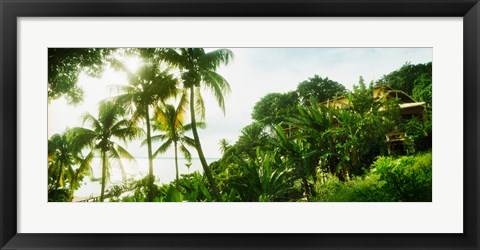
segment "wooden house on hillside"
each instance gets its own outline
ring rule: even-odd
[[[427,108],[429,108],[425,102],[418,102],[404,92],[400,90],[396,90],[386,85],[381,85],[383,86],[378,86],[373,89],[373,97],[385,100],[393,99],[397,99],[400,101],[399,106],[400,110],[400,114],[404,120],[409,120],[414,117],[418,117],[420,120],[425,121],[427,112]],[[405,140],[405,133],[402,131],[393,131],[386,134],[386,140],[390,145],[393,150],[399,147],[402,147]],[[328,107],[341,108],[349,106],[349,101],[347,97],[339,97],[334,99],[323,102],[320,104]]]
[[[382,86],[378,86],[373,89],[373,98],[379,98],[384,100],[395,99],[399,99],[400,101],[399,107],[400,105],[401,114],[403,118],[408,119],[414,116],[418,116],[425,120],[427,106],[425,102],[418,102],[402,91],[400,90],[396,90],[388,86],[384,85]],[[348,97],[340,97],[333,99],[322,102],[321,104],[328,107],[343,108],[349,105]]]

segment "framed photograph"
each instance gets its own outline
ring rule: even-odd
[[[423,248],[478,249],[478,112],[480,4],[476,1],[321,1],[154,1],[41,1],[2,1],[0,112],[1,128],[0,249],[136,249],[140,248],[159,249],[262,249],[285,248],[351,249],[379,247],[383,249]]]

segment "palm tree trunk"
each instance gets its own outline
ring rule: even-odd
[[[100,202],[103,202],[104,200],[104,194],[106,183],[106,170],[107,166],[106,161],[106,155],[105,151],[102,150],[101,154],[102,160],[102,176],[101,189]]]
[[[303,159],[303,165],[304,175],[303,179],[304,185],[304,190],[307,200],[308,201],[310,193],[308,182],[309,173],[308,172],[308,168],[307,164],[306,159]]]
[[[70,188],[69,197],[69,201],[72,201],[74,196],[74,189],[72,185]]]
[[[146,106],[146,116],[147,136],[148,157],[149,163],[149,185],[148,200],[149,202],[153,202],[155,194],[154,193],[154,185],[153,164],[152,148],[151,141],[151,131],[149,113],[149,108],[150,107]]]
[[[194,102],[194,87],[193,85],[190,89],[190,109],[191,117],[192,131],[194,136],[195,146],[199,156],[203,169],[212,188],[217,201],[221,201],[221,197],[217,186],[213,178],[210,170],[205,158],[200,142],[197,130],[196,123],[195,115]]]
[[[72,201],[74,196],[74,189],[75,191],[74,186],[73,181],[74,183],[73,179],[72,182],[70,184],[69,199],[69,201]]]
[[[179,177],[178,162],[178,160],[177,145],[177,141],[174,141],[175,158],[176,174],[176,186],[178,190]]]
[[[59,175],[58,176],[55,190],[59,190],[58,189],[60,185],[60,181],[63,173],[63,162],[61,162],[59,171]]]

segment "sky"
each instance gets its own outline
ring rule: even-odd
[[[202,146],[206,157],[212,159],[221,157],[219,141],[224,138],[233,144],[239,137],[241,129],[252,122],[251,113],[255,103],[268,93],[283,93],[294,90],[299,83],[315,75],[329,78],[343,84],[346,88],[351,90],[353,86],[359,82],[359,77],[363,76],[366,82],[375,81],[387,74],[399,68],[407,62],[414,64],[432,62],[432,48],[229,48],[234,52],[234,58],[228,65],[220,67],[217,72],[223,76],[230,84],[231,92],[225,96],[226,114],[222,112],[210,90],[202,88],[206,111],[206,120],[207,128],[199,131]],[[102,100],[116,95],[111,86],[128,84],[126,74],[107,68],[101,78],[91,78],[81,73],[78,84],[85,92],[83,103],[76,106],[71,106],[62,98],[52,101],[48,106],[48,137],[56,133],[62,133],[67,128],[82,126],[81,116],[87,112],[97,117],[98,111],[98,103]],[[147,147],[140,147],[140,142],[129,142],[126,147],[133,156],[144,159],[147,155]],[[129,63],[131,69],[135,69],[140,63],[138,59],[132,59]],[[160,157],[169,158],[174,156],[172,149]],[[192,155],[196,157],[196,152],[192,149]]]

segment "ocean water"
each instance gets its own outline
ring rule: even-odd
[[[86,198],[99,196],[101,191],[101,185],[100,181],[101,175],[101,162],[100,158],[94,158],[92,161],[93,177],[99,181],[91,181],[90,178],[86,177],[80,188],[75,191],[74,196],[78,198]],[[158,158],[153,160],[153,170],[156,180],[156,184],[158,185],[171,182],[175,179],[176,172],[175,167],[175,158]],[[141,179],[148,175],[148,158],[138,158],[133,162],[122,159],[122,164],[125,170],[127,180],[128,178]],[[199,158],[194,158],[191,162],[191,166],[187,168],[187,160],[183,159],[178,159],[179,170],[179,174],[185,174],[192,173],[196,171],[203,173],[203,170]],[[110,172],[110,178],[106,185],[106,189],[116,184],[121,184],[122,180],[122,176],[120,168],[115,161],[111,161]],[[209,164],[214,161],[218,160],[218,158],[208,158],[206,159]]]

